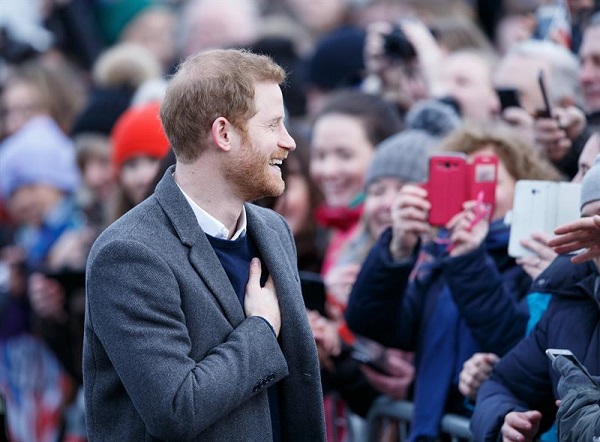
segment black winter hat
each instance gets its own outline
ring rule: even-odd
[[[131,87],[114,87],[112,88],[97,88],[92,90],[87,104],[83,111],[78,115],[72,129],[71,136],[83,133],[99,133],[109,136],[114,125],[118,118],[129,108],[134,91]]]

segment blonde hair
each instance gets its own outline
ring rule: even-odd
[[[154,54],[144,47],[138,44],[132,43],[120,43],[103,52],[95,63],[93,68],[92,75],[94,83],[99,86],[108,87],[128,86],[134,89],[149,80],[160,77],[162,72],[162,68],[159,61]]]
[[[530,145],[522,140],[513,129],[505,124],[497,123],[468,123],[451,133],[442,143],[442,150],[471,154],[490,146],[494,153],[504,165],[510,175],[516,180],[526,179],[535,180],[561,180],[562,178],[558,171]]]

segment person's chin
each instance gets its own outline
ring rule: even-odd
[[[262,189],[258,190],[255,195],[248,195],[248,200],[251,201],[257,200],[263,198],[274,198],[278,197],[282,195],[285,189],[285,182],[281,179],[279,180],[271,180],[262,187]]]

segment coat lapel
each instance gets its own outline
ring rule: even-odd
[[[285,233],[281,229],[277,231],[271,228],[266,220],[262,218],[256,207],[247,203],[246,208],[248,223],[248,232],[254,240],[259,250],[263,263],[267,267],[272,278],[277,292],[281,311],[281,321],[282,325],[280,338],[283,350],[287,360],[293,362],[298,355],[299,350],[304,350],[300,347],[308,343],[314,347],[314,342],[306,318],[306,313],[302,299],[295,255],[285,244],[281,239],[281,235]]]
[[[255,242],[261,255],[262,260],[262,264],[266,266],[273,278],[278,294],[282,291],[287,292],[294,285],[295,281],[299,281],[296,271],[293,271],[297,266],[296,262],[291,262],[290,257],[292,253],[284,248],[280,235],[282,234],[281,230],[277,231],[271,228],[267,222],[259,214],[256,207],[250,204],[245,204],[248,223],[248,233]]]
[[[175,229],[182,243],[190,248],[189,255],[190,262],[204,283],[212,293],[220,306],[224,315],[233,327],[237,327],[245,318],[243,310],[231,284],[217,256],[201,228],[189,204],[173,179],[174,165],[168,169],[156,188],[155,195],[159,203]]]

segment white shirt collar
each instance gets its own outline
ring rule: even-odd
[[[229,239],[229,229],[226,228],[224,224],[219,221],[204,210],[194,201],[190,198],[182,188],[177,184],[187,201],[190,205],[195,215],[200,226],[205,233],[213,237],[220,239]],[[247,227],[247,222],[245,208],[243,205],[242,211],[237,223],[237,229],[231,240],[235,240],[241,236],[245,235]]]

